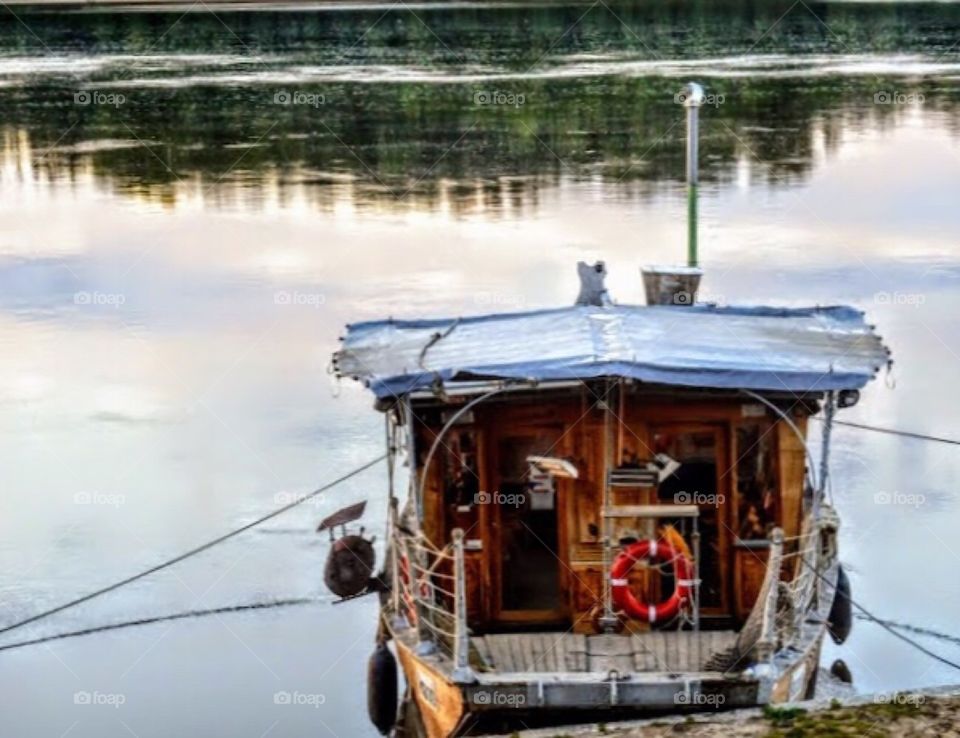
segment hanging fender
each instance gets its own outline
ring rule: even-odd
[[[663,622],[676,616],[687,602],[691,602],[694,583],[692,562],[683,552],[679,552],[667,542],[662,540],[641,540],[627,546],[616,557],[611,568],[611,592],[613,601],[617,608],[625,612],[629,617],[654,623]],[[662,564],[672,563],[675,586],[671,596],[658,604],[648,604],[643,602],[633,594],[629,586],[628,576],[635,564],[643,559]]]

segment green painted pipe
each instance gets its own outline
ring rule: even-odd
[[[702,87],[692,81],[685,88],[684,104],[686,108],[687,128],[687,159],[686,163],[688,206],[688,250],[687,261],[689,267],[698,267],[697,219],[698,205],[698,184],[699,180],[698,163],[699,108],[703,101],[704,95]]]
[[[688,255],[687,259],[689,267],[698,267],[698,260],[697,224],[698,218],[698,185],[695,183],[688,183],[688,214]]]

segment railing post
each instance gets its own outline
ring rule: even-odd
[[[822,434],[819,482],[819,489],[814,491],[812,510],[814,521],[818,519],[820,506],[825,498],[828,483],[831,440],[834,418],[836,410],[836,393],[831,391],[826,394],[824,405],[824,413]]]
[[[776,648],[777,643],[776,620],[784,537],[782,529],[776,527],[771,533],[770,539],[771,543],[767,565],[767,575],[769,583],[769,587],[763,607],[760,636],[755,647],[756,661],[760,663],[769,663]]]
[[[602,521],[602,564],[604,573],[602,583],[602,614],[598,621],[601,630],[606,633],[616,632],[618,620],[613,611],[611,572],[614,528],[613,518],[605,516]],[[603,489],[602,508],[605,512],[612,506],[614,498],[611,489],[611,472],[617,464],[615,456],[620,452],[614,446],[611,403],[610,397],[615,385],[619,391],[619,383],[615,384],[609,379],[604,382],[605,396],[598,406],[602,406],[604,412],[603,449]]]
[[[453,677],[454,681],[462,683],[475,681],[475,676],[469,662],[469,651],[470,645],[467,612],[466,593],[466,581],[464,551],[464,531],[458,527],[452,533],[454,557],[454,574],[455,578],[454,587],[455,600],[454,605],[454,645],[453,652],[454,662]]]
[[[393,613],[393,624],[395,628],[409,627],[409,623],[403,613],[402,608],[402,590],[403,585],[400,574],[400,559],[402,555],[399,536],[394,525],[391,531],[389,542],[391,554],[391,606]],[[391,505],[396,509],[395,500]]]
[[[693,518],[693,524],[694,530],[691,537],[692,543],[692,551],[694,559],[694,574],[693,623],[695,632],[700,630],[700,600],[701,578],[700,568],[701,552],[701,536],[699,529],[698,518]]]

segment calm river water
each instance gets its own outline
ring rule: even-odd
[[[576,260],[606,259],[614,298],[641,302],[639,266],[684,258],[683,111],[673,95],[688,78],[704,82],[711,97],[702,117],[702,252],[705,298],[720,302],[847,303],[866,309],[895,353],[895,371],[873,383],[846,419],[958,437],[960,335],[960,5],[722,2],[391,4],[279,12],[99,12],[2,14],[0,41],[0,623],[6,623],[118,579],[255,517],[380,453],[383,426],[364,390],[329,379],[328,362],[345,322],[374,317],[448,315],[570,304],[577,292]],[[342,504],[370,497],[372,527],[381,530],[384,472],[379,467],[268,525],[150,579],[0,639],[0,643],[156,614],[291,597],[319,598],[308,606],[167,623],[0,653],[0,736],[250,736],[375,736],[365,717],[364,671],[373,640],[374,603],[328,604],[320,580],[326,541],[313,532],[319,518]],[[960,453],[953,448],[841,429],[837,436],[833,491],[844,521],[842,547],[856,598],[883,616],[950,631],[960,619]],[[863,622],[844,647],[827,647],[824,662],[844,657],[863,691],[957,682],[958,675]],[[924,641],[955,660],[960,648]]]

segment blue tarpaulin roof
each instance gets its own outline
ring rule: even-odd
[[[388,320],[351,324],[334,359],[337,374],[364,381],[380,397],[399,396],[434,384],[484,380],[582,380],[605,377],[623,377],[651,383],[691,387],[803,392],[862,388],[889,360],[889,352],[859,310],[848,307],[785,308],[700,305],[690,306],[611,306],[586,306],[439,320]]]

